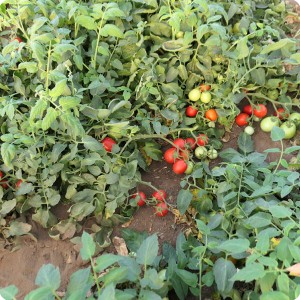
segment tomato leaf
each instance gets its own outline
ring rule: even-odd
[[[50,290],[54,291],[58,289],[60,287],[61,281],[60,273],[58,267],[55,267],[51,264],[47,264],[42,266],[37,275],[35,280],[35,284],[41,287],[49,288]]]
[[[232,282],[237,281],[252,282],[251,281],[259,279],[265,276],[266,272],[264,269],[263,265],[260,264],[255,262],[253,262],[248,264],[243,268],[241,269],[230,278],[230,279]]]
[[[180,213],[182,215],[185,213],[190,204],[193,197],[193,194],[188,190],[181,189],[178,194],[177,199],[177,206]]]
[[[158,253],[158,238],[156,234],[154,234],[145,239],[142,243],[140,247],[137,251],[137,262],[142,265],[152,265],[154,262]]]
[[[223,293],[229,293],[233,286],[234,282],[230,280],[236,273],[237,271],[233,263],[230,261],[223,258],[218,258],[213,267],[213,272],[217,286],[219,291]]]
[[[8,300],[12,300],[16,299],[15,296],[16,296],[18,292],[18,288],[13,285],[9,285],[9,286],[0,289],[0,296],[4,297],[2,298]]]
[[[241,151],[246,154],[246,153],[253,152],[254,150],[254,146],[253,141],[250,135],[249,135],[244,132],[243,132],[239,135],[238,140],[238,146]]]
[[[285,136],[285,134],[284,130],[276,126],[274,126],[271,131],[271,138],[273,142],[282,140]]]
[[[90,260],[95,253],[96,247],[96,245],[91,235],[84,231],[81,238],[82,246],[81,251],[80,249],[80,254],[83,260]]]

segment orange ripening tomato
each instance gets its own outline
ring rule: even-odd
[[[201,84],[199,87],[201,92],[208,91],[211,89],[211,86],[206,84]]]
[[[207,112],[206,110],[205,117],[206,118],[212,121],[216,121],[218,117],[218,115],[215,109],[209,109]]]

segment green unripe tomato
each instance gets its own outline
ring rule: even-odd
[[[189,93],[188,96],[189,100],[195,102],[199,100],[201,96],[201,93],[199,89],[195,88],[196,89],[192,89]]]
[[[188,175],[189,175],[193,172],[193,168],[194,166],[193,162],[189,161],[188,163],[187,161],[187,168],[185,172],[184,173]]]
[[[200,146],[196,148],[195,151],[195,156],[199,159],[203,159],[207,157],[207,150],[204,146]]]
[[[216,149],[209,149],[207,153],[207,157],[210,159],[216,159],[218,157],[218,153]]]
[[[267,94],[268,98],[269,98],[273,100],[277,100],[277,99],[279,95],[279,93],[277,89],[273,89],[275,90],[269,90]]]
[[[289,121],[285,122],[279,127],[284,130],[285,134],[284,140],[285,139],[290,139],[294,137],[296,133],[296,127],[295,123],[291,122],[292,121]]]
[[[202,103],[209,103],[211,100],[211,93],[207,91],[205,91],[201,93],[200,99]]]
[[[271,132],[271,131],[275,126],[279,126],[279,119],[276,117],[268,117],[264,118],[261,122],[260,125],[261,130],[265,132]]]
[[[184,34],[184,32],[182,31],[178,31],[180,32],[177,32],[175,36],[176,36],[177,39],[182,38],[183,38]]]
[[[238,21],[235,25],[234,23],[233,30],[232,28],[233,33],[240,33],[240,24]]]
[[[246,128],[245,126],[244,132],[249,135],[253,135],[254,133],[254,128],[251,126],[247,126]]]
[[[288,120],[294,122],[294,123],[297,125],[295,126],[300,125],[300,113],[296,112],[295,112],[291,114],[290,115],[288,118]]]

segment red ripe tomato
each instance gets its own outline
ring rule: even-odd
[[[23,181],[21,179],[17,181],[16,186],[17,190],[19,188]]]
[[[184,149],[185,147],[185,140],[182,138],[178,138],[174,140],[173,143],[175,146],[181,149]]]
[[[186,148],[194,150],[196,147],[196,140],[193,138],[189,137],[185,139],[185,142]]]
[[[184,161],[188,161],[189,159],[190,151],[186,149],[182,150],[180,150],[179,153],[179,157],[183,159]],[[176,164],[177,159],[175,162]]]
[[[0,183],[2,186],[2,188],[7,189],[9,187],[7,183],[7,180],[3,179],[1,178],[3,178],[3,174],[1,170],[0,173]]]
[[[216,121],[218,117],[217,111],[214,109],[209,109],[209,110],[205,112],[205,118],[209,119],[211,121]]]
[[[185,112],[187,117],[191,117],[191,118],[196,116],[198,112],[198,108],[197,110],[196,108],[192,106],[189,106],[187,107]]]
[[[117,144],[115,143],[117,142],[113,139],[109,137],[105,137],[101,142],[104,148],[107,152],[111,152],[113,147],[113,145]]]
[[[261,118],[265,117],[267,114],[267,109],[265,105],[264,104],[260,104],[253,109],[253,113],[256,117]]]
[[[243,126],[248,125],[248,121],[249,115],[246,113],[240,113],[240,115],[239,113],[235,119],[236,124],[239,126]]]
[[[201,92],[208,91],[211,89],[211,86],[206,84],[201,84],[199,87]]]
[[[156,216],[163,217],[168,213],[168,208],[166,203],[165,202],[162,202],[158,203],[155,207],[155,212]]]
[[[172,168],[174,173],[177,174],[182,174],[186,171],[187,167],[187,163],[183,160],[179,160],[177,161],[173,164],[173,168]]]
[[[20,37],[16,37],[14,40],[18,41],[20,43],[24,41],[20,38]]]
[[[167,149],[164,154],[164,158],[167,163],[173,164],[176,160],[177,158],[178,160],[179,152],[178,154],[178,149],[174,147]]]
[[[274,116],[278,117],[281,120],[287,119],[289,117],[289,113],[282,107],[281,107],[277,109],[278,110],[274,112]]]
[[[162,190],[157,190],[159,191],[155,191],[152,195],[152,197],[153,197],[158,201],[162,202],[165,201],[165,200],[167,196],[166,191]]]
[[[145,205],[146,201],[146,196],[144,192],[139,192],[137,193],[132,196],[132,200],[134,200],[135,201],[137,205],[141,207],[141,206]]]
[[[252,106],[251,105],[248,105],[244,106],[242,111],[247,114],[251,116],[253,113]]]
[[[199,134],[197,137],[197,145],[200,146],[204,146],[208,144],[208,137],[204,134]]]

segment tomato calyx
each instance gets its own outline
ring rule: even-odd
[[[185,148],[189,150],[189,149],[194,150],[196,147],[197,143],[195,139],[191,137],[189,137],[185,139]]]
[[[201,133],[201,135],[200,133],[197,137],[197,145],[199,146],[203,146],[207,145],[209,140],[206,134]]]

